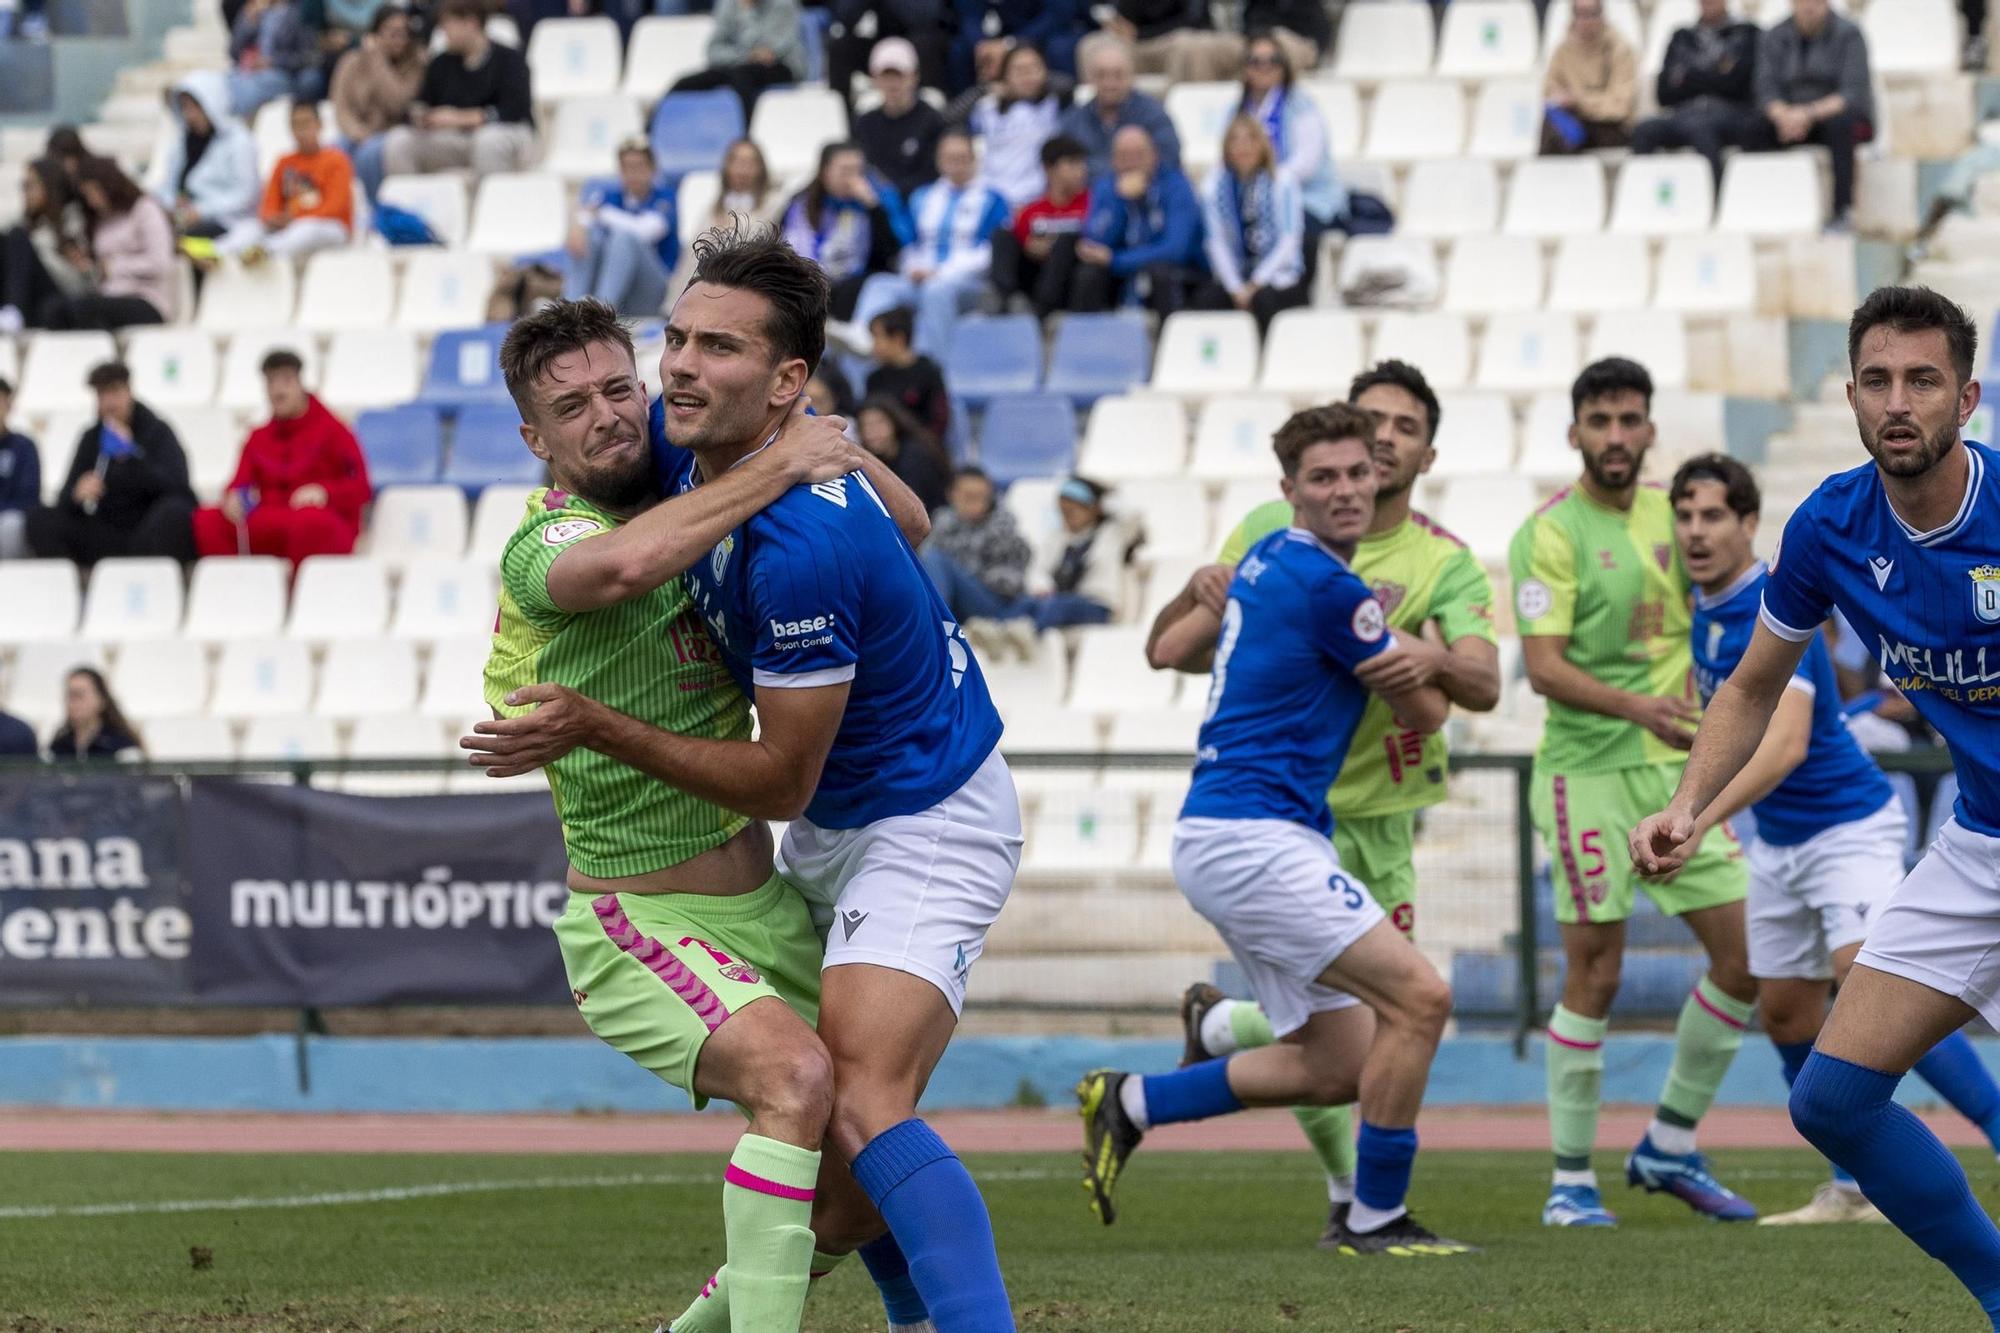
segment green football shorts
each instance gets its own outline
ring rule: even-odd
[[[1557,922],[1564,924],[1619,922],[1633,914],[1635,888],[1642,888],[1664,915],[1674,916],[1747,898],[1748,876],[1741,846],[1725,824],[1713,830],[1680,874],[1665,883],[1643,881],[1632,866],[1628,848],[1629,833],[1646,817],[1666,808],[1683,769],[1679,763],[1639,765],[1606,772],[1568,775],[1550,774],[1537,765],[1532,781],[1530,813],[1551,860]]]
[[[767,995],[782,998],[809,1026],[817,1024],[822,947],[805,903],[792,885],[776,874],[748,894],[718,897],[695,894],[573,894],[555,929],[575,1003],[594,1034],[665,1081],[688,1092],[698,1110],[708,1101],[694,1090],[697,1061],[704,1042],[734,1012]]]
[[[1410,810],[1385,815],[1357,817],[1336,816],[1333,842],[1342,868],[1364,885],[1395,926],[1407,937],[1413,936],[1416,884],[1413,862],[1413,847],[1416,811]]]

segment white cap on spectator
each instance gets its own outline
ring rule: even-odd
[[[869,62],[869,71],[871,75],[893,70],[909,74],[916,74],[918,67],[917,53],[912,43],[901,37],[889,37],[878,41],[872,49]]]

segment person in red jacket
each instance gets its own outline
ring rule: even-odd
[[[303,387],[301,358],[283,348],[269,353],[261,364],[273,418],[249,434],[235,474],[219,506],[199,509],[194,516],[194,538],[200,556],[247,554],[284,556],[296,565],[308,556],[351,553],[360,529],[362,509],[372,496],[365,460],[352,430]]]

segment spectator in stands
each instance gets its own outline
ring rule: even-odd
[[[1134,125],[1119,130],[1112,148],[1112,172],[1092,182],[1089,214],[1076,248],[1077,261],[1068,308],[1077,311],[1104,311],[1116,304],[1143,304],[1163,317],[1183,307],[1189,291],[1203,278],[1201,205],[1189,181],[1178,167],[1161,164],[1148,132]]]
[[[137,729],[125,718],[101,672],[91,667],[76,667],[65,677],[65,722],[50,739],[49,756],[52,761],[67,762],[144,758],[144,748]]]
[[[36,557],[68,559],[85,566],[113,556],[163,556],[184,561],[193,559],[191,518],[194,506],[184,451],[172,428],[132,395],[128,368],[112,361],[93,368],[87,382],[96,395],[99,419],[82,432],[57,504],[30,511],[26,525],[28,544]]]
[[[661,180],[650,141],[642,134],[621,142],[617,153],[618,177],[586,183],[567,241],[569,263],[566,284],[567,298],[595,297],[627,317],[657,318],[664,302],[668,281],[678,259],[677,188]]]
[[[1091,102],[1075,105],[1063,118],[1059,131],[1083,144],[1087,152],[1093,179],[1109,170],[1113,138],[1125,127],[1138,126],[1150,135],[1157,157],[1177,172],[1180,161],[1180,144],[1170,119],[1160,101],[1133,88],[1134,68],[1131,48],[1124,41],[1099,33],[1086,40],[1079,49],[1083,71],[1095,94]]]
[[[725,151],[720,168],[720,191],[716,205],[710,216],[710,226],[729,229],[736,218],[761,224],[774,223],[784,202],[775,192],[766,160],[760,148],[749,139],[739,139],[731,143]]]
[[[109,159],[89,158],[79,168],[78,190],[90,218],[94,284],[80,294],[57,296],[45,302],[39,316],[41,326],[53,330],[80,329],[116,330],[131,325],[164,323],[176,317],[176,252],[173,228],[161,206]]]
[[[861,145],[868,164],[906,196],[936,178],[936,145],[946,126],[942,113],[918,96],[916,48],[905,38],[891,37],[878,42],[869,58],[869,73],[882,100],[879,106],[861,115],[855,123],[855,140]]]
[[[822,265],[832,284],[831,314],[838,321],[851,320],[863,284],[871,274],[892,271],[901,245],[881,197],[867,175],[862,151],[853,143],[832,143],[823,147],[814,180],[793,199],[783,214],[782,231],[789,246]]]
[[[991,263],[990,236],[1008,223],[1009,211],[1004,199],[977,180],[977,159],[970,135],[954,128],[939,139],[938,150],[939,180],[918,190],[910,205],[916,230],[914,241],[901,252],[898,273],[874,275],[865,285],[853,317],[865,328],[879,312],[899,306],[913,306],[917,309],[915,337],[917,351],[941,361],[961,312],[974,304],[985,287]]]
[[[1544,78],[1545,114],[1540,147],[1543,154],[1554,155],[1625,146],[1631,141],[1631,124],[1637,100],[1636,57],[1629,42],[1604,19],[1604,0],[1574,0],[1570,29],[1551,55]]]
[[[951,471],[951,461],[941,443],[895,399],[871,394],[858,410],[856,424],[863,447],[885,462],[922,502],[927,511],[945,504]]]
[[[1240,24],[1242,32],[1248,36],[1267,32],[1277,41],[1294,69],[1312,70],[1333,45],[1333,26],[1324,0],[1246,0],[1241,9]]]
[[[485,32],[485,12],[479,0],[440,0],[437,23],[444,36],[444,50],[430,60],[405,124],[388,130],[382,152],[385,175],[471,168],[476,176],[524,168],[534,152],[534,120],[528,68],[521,53],[491,41]]]
[[[1871,74],[1865,38],[1856,23],[1831,11],[1829,0],[1793,0],[1791,16],[1763,32],[1757,57],[1753,97],[1762,114],[1752,127],[1745,147],[1761,151],[1787,149],[1811,142],[1829,149],[1833,179],[1833,217],[1827,230],[1837,233],[1849,231],[1854,192],[1856,146],[1873,138]]]
[[[886,3],[873,3],[869,0],[834,0],[827,6],[832,20],[828,33],[827,64],[829,86],[846,97],[857,72],[871,68],[873,51],[884,40],[894,38],[909,41],[917,60],[917,81],[920,86],[944,89],[949,83],[949,48],[955,22],[949,0],[890,0]]]
[[[383,152],[389,130],[405,123],[426,73],[425,55],[413,37],[411,16],[407,10],[385,6],[376,12],[365,39],[341,58],[333,73],[329,96],[342,144],[351,156],[355,174],[372,200],[378,192],[385,174]]]
[[[1233,33],[1217,32],[1212,25],[1207,0],[1116,0],[1115,12],[1104,21],[1103,30],[1131,46],[1137,73],[1166,76],[1171,83],[1220,81],[1234,72],[1240,53],[1240,39]]]
[[[317,54],[322,79],[329,81],[346,54],[361,47],[382,12],[401,7],[386,0],[299,0],[300,11],[305,25],[318,33]]]
[[[26,534],[26,515],[40,504],[41,472],[39,455],[35,442],[7,424],[13,399],[13,385],[0,378],[0,559],[19,558],[29,555]]]
[[[940,443],[948,438],[952,412],[949,392],[939,362],[913,349],[914,313],[907,307],[896,307],[875,316],[868,325],[873,340],[871,352],[876,368],[868,375],[865,387],[868,398],[886,398],[899,404],[919,427]]]
[[[1028,299],[1037,316],[1044,319],[1064,306],[1070,292],[1076,263],[1076,242],[1084,226],[1090,204],[1087,155],[1081,143],[1060,134],[1043,145],[1041,159],[1047,187],[1043,195],[1019,210],[1009,228],[996,232],[992,239],[991,282],[1003,305],[1016,295]]]
[[[259,263],[267,254],[290,258],[349,243],[352,231],[354,178],[350,159],[338,148],[321,142],[321,120],[316,102],[294,102],[289,109],[289,125],[295,141],[294,151],[279,159],[270,176],[256,216],[236,225],[214,244],[217,254],[241,256],[246,263]]]
[[[1638,154],[1691,147],[1708,160],[1718,189],[1721,181],[1723,148],[1742,146],[1757,114],[1751,101],[1760,31],[1755,24],[1730,18],[1727,0],[1701,0],[1697,22],[1677,30],[1669,41],[1657,79],[1656,92],[1661,114],[1642,120],[1634,130],[1631,148]]]
[[[1283,168],[1300,187],[1305,223],[1302,250],[1308,284],[1315,268],[1320,236],[1347,212],[1348,194],[1335,172],[1328,129],[1316,102],[1295,87],[1295,71],[1286,46],[1275,32],[1259,32],[1248,39],[1241,73],[1243,94],[1236,114],[1253,116],[1262,123]]]
[[[683,92],[730,88],[742,102],[746,125],[762,92],[774,86],[803,82],[807,68],[800,0],[717,0],[714,10],[714,24],[707,48],[708,67],[679,79],[670,91]]]
[[[1024,658],[1034,655],[1039,633],[1052,629],[1109,623],[1123,597],[1125,572],[1144,536],[1138,526],[1110,512],[1106,503],[1109,487],[1081,476],[1071,476],[1059,486],[1057,503],[1065,541],[1050,570],[1031,573],[1028,592],[998,613],[1011,643]]]
[[[983,143],[981,178],[1014,210],[1041,196],[1045,183],[1040,151],[1057,134],[1067,100],[1051,88],[1048,66],[1033,46],[1019,43],[1004,55],[996,88],[977,101],[969,120],[969,132]]]
[[[1279,311],[1309,304],[1302,247],[1306,232],[1299,184],[1280,164],[1263,122],[1250,115],[1239,115],[1230,123],[1224,138],[1223,160],[1206,183],[1202,199],[1206,254],[1211,275],[1192,300],[1196,308],[1214,310],[1238,309],[1253,313],[1261,335]]]
[[[65,171],[54,159],[42,158],[29,163],[24,171],[22,187],[23,219],[0,236],[0,333],[15,334],[32,321],[38,322],[44,305],[58,297],[84,294],[90,287],[89,218]]]
[[[41,752],[39,742],[32,728],[25,721],[0,709],[0,759],[27,759],[40,758]]]
[[[948,491],[949,507],[933,513],[931,532],[921,551],[921,559],[952,614],[962,622],[975,618],[996,619],[1022,595],[1033,549],[1019,531],[1012,514],[996,504],[996,489],[983,469],[967,466],[955,472]]]
[[[248,0],[237,14],[231,29],[230,54],[232,65],[228,78],[231,110],[239,117],[250,120],[265,103],[284,97],[316,103],[325,87],[319,59],[319,31],[307,24],[297,0]]]
[[[165,125],[150,168],[149,192],[168,210],[181,235],[213,239],[255,213],[261,189],[256,146],[249,127],[231,113],[222,74],[200,70],[181,81],[168,97],[175,116]]]
[[[92,155],[74,125],[60,124],[51,128],[42,156],[56,160],[70,177],[73,185],[77,171],[84,159]]]
[[[281,556],[296,565],[308,556],[350,554],[360,530],[362,511],[372,494],[365,460],[353,431],[302,385],[302,358],[291,350],[279,349],[268,353],[260,364],[272,417],[250,433],[219,506],[199,508],[193,515],[193,539],[201,557],[247,554]]]
[[[1043,53],[1049,67],[1068,75],[1076,72],[1079,39],[1088,28],[1087,18],[1077,0],[957,0],[958,34],[951,51],[952,93],[960,92],[976,84],[990,84],[999,78],[1002,56],[1016,44],[1031,44]]]
[[[807,383],[805,395],[816,412],[851,418],[847,434],[858,441],[858,434],[851,421],[856,402],[852,388],[844,374],[839,369],[833,357],[829,356],[822,360]]]

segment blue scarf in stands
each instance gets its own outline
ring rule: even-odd
[[[1242,257],[1246,271],[1256,266],[1275,246],[1280,233],[1276,212],[1274,182],[1270,172],[1260,170],[1246,185],[1236,174],[1225,168],[1223,182],[1225,208],[1221,209],[1223,223],[1230,229],[1230,241],[1235,252]]]

